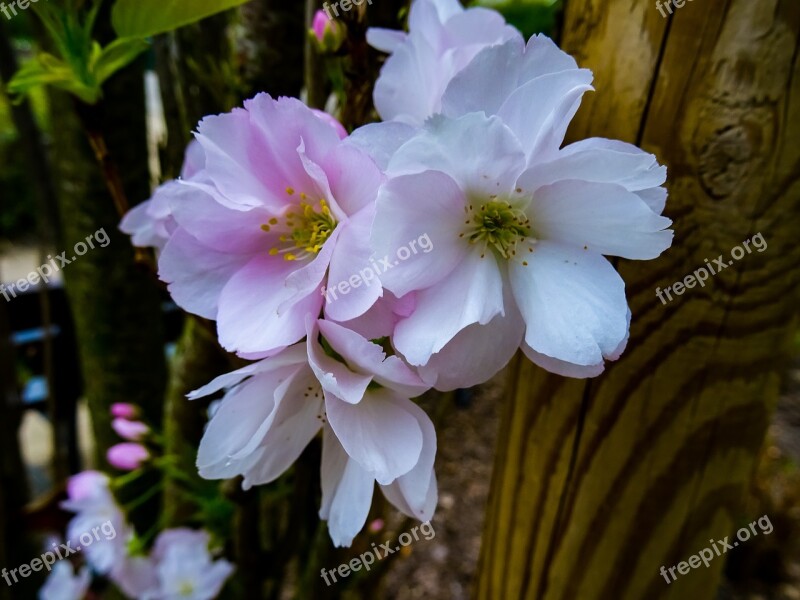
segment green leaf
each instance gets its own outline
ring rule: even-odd
[[[77,96],[86,102],[93,103],[97,101],[100,93],[99,86],[89,86],[78,78],[70,66],[60,59],[44,52],[23,65],[8,83],[8,91],[12,94],[23,96],[39,86],[50,85],[65,90]]]
[[[243,4],[249,0],[117,0],[112,11],[112,24],[119,37],[144,38],[175,29],[195,22],[212,15]]]
[[[90,68],[98,85],[100,85],[112,75],[129,64],[134,60],[143,52],[148,49],[149,45],[145,40],[137,38],[130,38],[126,39],[117,39],[102,50]]]

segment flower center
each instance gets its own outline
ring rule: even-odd
[[[516,255],[517,245],[531,236],[532,232],[530,225],[530,221],[523,211],[514,207],[507,201],[491,200],[483,204],[477,211],[471,204],[465,209],[467,216],[465,223],[469,228],[458,237],[466,237],[471,244],[483,244],[483,252],[481,257],[485,256],[486,249],[490,248],[506,259]]]
[[[317,254],[321,249],[336,227],[337,223],[331,212],[326,200],[320,199],[317,204],[308,203],[306,194],[300,194],[301,201],[297,207],[289,210],[280,218],[271,218],[269,223],[261,226],[262,231],[269,232],[274,229],[280,231],[279,239],[281,247],[276,246],[270,249],[270,255],[283,255],[284,260],[290,261],[301,260]]]
[[[185,581],[180,584],[178,592],[180,596],[187,597],[193,595],[195,590],[192,582]]]

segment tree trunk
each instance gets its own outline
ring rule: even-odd
[[[248,98],[259,92],[267,91],[275,97],[284,96],[299,97],[303,84],[303,70],[297,67],[303,63],[304,49],[306,36],[305,3],[298,0],[289,3],[284,0],[256,0],[247,3],[240,8],[243,35],[239,42],[239,52],[242,62],[241,68],[244,87],[244,95]]]
[[[600,377],[583,383],[547,374],[524,359],[514,362],[509,402],[503,419],[477,584],[477,599],[714,599],[725,557],[667,582],[659,569],[673,567],[761,516],[742,513],[742,501],[776,400],[782,371],[797,323],[800,204],[800,64],[797,59],[800,16],[795,0],[733,0],[689,3],[663,18],[652,4],[631,0],[572,0],[567,7],[563,47],[594,72],[597,92],[586,99],[569,135],[571,139],[599,136],[624,139],[655,153],[669,168],[667,215],[674,219],[674,247],[655,262],[619,261],[633,315],[630,343],[623,357]],[[655,294],[722,254],[728,262],[732,249],[760,231],[769,248],[745,256],[704,284],[663,305]]]
[[[92,415],[93,430],[96,441],[96,464],[105,469],[105,450],[119,440],[110,427],[109,406],[115,402],[130,402],[140,405],[151,422],[160,424],[166,378],[161,303],[154,277],[137,267],[129,239],[118,231],[119,217],[102,178],[102,174],[71,111],[71,105],[61,93],[54,95],[54,114],[59,114],[59,124],[54,137],[55,162],[59,183],[65,257],[72,258],[74,244],[103,228],[112,242],[105,248],[98,246],[64,268],[64,279],[75,322],[86,395]],[[101,119],[112,157],[119,167],[127,195],[134,204],[149,197],[142,61],[112,77],[105,89]]]

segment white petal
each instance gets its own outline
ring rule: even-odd
[[[336,352],[345,359],[352,369],[364,374],[373,375],[376,382],[401,394],[411,397],[415,397],[430,389],[398,356],[387,357],[380,346],[375,344],[353,331],[330,321],[319,320],[318,324],[322,334]]]
[[[374,477],[346,455],[330,426],[325,426],[323,436],[323,446],[321,466],[322,501],[319,515],[321,519],[327,520],[330,535],[336,547],[349,547],[353,539],[361,530],[366,522],[371,504],[374,485]]]
[[[578,66],[573,57],[563,51],[548,37],[542,34],[538,34],[531,37],[527,44],[521,70],[520,82],[523,83],[545,74],[578,69]]]
[[[593,365],[577,365],[572,363],[559,360],[537,352],[532,349],[527,344],[523,343],[522,348],[525,355],[534,363],[540,367],[550,372],[566,377],[578,379],[594,378],[601,374],[604,370],[604,361]]]
[[[286,286],[286,279],[297,268],[294,263],[264,254],[256,256],[233,276],[222,291],[219,302],[218,321],[219,342],[228,350],[250,353],[266,352],[293,344],[305,335],[305,316],[319,314],[323,300],[322,295],[314,291],[284,311],[278,310],[284,302],[296,292]]]
[[[375,263],[383,286],[400,298],[413,290],[426,288],[442,280],[461,262],[466,253],[466,245],[459,236],[464,225],[465,196],[461,189],[449,176],[434,170],[414,175],[402,176],[391,179],[382,187],[377,200],[377,210],[371,234],[371,243],[375,252]],[[399,260],[398,252],[426,237],[430,241],[428,245],[432,250],[412,254],[405,260]]]
[[[524,169],[525,159],[522,148],[510,129],[497,117],[487,117],[480,113],[471,113],[456,119],[435,116],[427,122],[424,130],[400,148],[390,162],[388,172],[390,176],[418,173],[428,170],[440,171],[449,175],[466,193],[489,196],[494,195],[505,195],[511,192],[517,179]]]
[[[480,249],[473,249],[459,265],[440,283],[417,294],[416,308],[410,317],[399,322],[396,328],[393,342],[398,351],[413,365],[425,365],[434,353],[438,352],[461,331],[474,323],[487,324],[497,315],[503,313],[503,284],[500,269],[494,256],[490,251],[481,259]]]
[[[248,377],[258,373],[272,372],[287,366],[299,366],[306,363],[306,349],[304,344],[297,344],[271,358],[254,363],[229,373],[218,376],[208,384],[188,394],[187,397],[192,400],[207,396],[224,389],[229,388],[239,383]]]
[[[231,477],[242,473],[240,461],[250,455],[263,440],[275,420],[279,403],[285,393],[286,383],[296,377],[300,367],[286,367],[275,372],[257,375],[229,392],[225,397],[210,422],[203,436],[198,453],[197,466],[202,476],[211,479]]]
[[[322,426],[324,414],[324,401],[319,387],[315,387],[310,372],[300,373],[294,377],[284,394],[277,399],[277,407],[273,424],[264,437],[262,446],[253,453],[255,460],[243,473],[245,477],[243,484],[244,489],[269,483],[281,476],[298,458],[310,442],[317,434]]]
[[[319,342],[319,323],[308,316],[307,331],[307,347],[309,363],[317,378],[325,391],[335,395],[342,400],[352,404],[356,404],[362,401],[365,392],[372,379],[371,374],[365,374],[354,372],[345,364],[327,355]]]
[[[373,159],[380,169],[385,171],[394,153],[418,132],[419,128],[401,122],[380,122],[366,125],[355,130],[343,143],[344,145],[351,144],[363,150]]]
[[[438,390],[445,391],[471,387],[484,383],[506,366],[516,352],[523,340],[525,325],[513,301],[506,301],[505,305],[506,315],[498,315],[486,325],[473,324],[460,331],[443,349],[432,355],[427,363],[419,368],[420,376]]]
[[[419,460],[412,470],[387,486],[382,486],[383,491],[388,500],[404,513],[423,522],[428,521],[433,517],[438,499],[438,493],[434,469],[434,465],[437,448],[437,442],[435,428],[427,414],[417,404],[407,399],[404,404],[407,410],[416,417],[423,433],[423,447]]]
[[[484,49],[460,72],[455,76],[446,89],[442,102],[442,113],[451,117],[458,117],[473,112],[483,112],[487,115],[496,114],[504,102],[519,85],[520,71],[525,42],[520,38],[511,40],[501,45],[491,46]]]
[[[367,30],[367,41],[369,45],[378,50],[387,53],[392,53],[406,40],[407,34],[402,31],[383,28],[372,27]]]
[[[671,245],[673,232],[667,229],[672,224],[670,219],[655,214],[640,197],[619,185],[572,180],[565,180],[537,189],[528,210],[536,237],[540,239],[567,244],[599,254],[642,260],[655,258]]]
[[[526,343],[535,351],[559,360],[585,366],[601,364],[604,355],[613,353],[627,334],[627,317],[628,311],[623,281],[608,261],[599,254],[552,242],[540,242],[527,258],[527,267],[514,260],[509,265],[509,275],[515,299],[526,323]]]
[[[658,187],[666,181],[666,167],[660,167],[655,156],[628,144],[594,138],[569,145],[562,149],[554,160],[534,165],[521,176],[518,183],[529,192],[534,192],[539,188],[559,181],[571,179],[603,183],[616,183],[633,192]]]
[[[546,157],[558,150],[569,122],[577,109],[580,99],[585,92],[591,90],[592,72],[585,69],[580,69],[547,74],[536,78],[523,85],[513,92],[497,113],[518,138],[529,161],[540,154]]]
[[[422,449],[423,435],[416,417],[410,413],[404,399],[390,390],[382,388],[368,392],[362,402],[356,405],[350,404],[326,392],[326,410],[329,422],[348,455],[373,475],[380,484],[387,484],[407,473],[418,463]]]

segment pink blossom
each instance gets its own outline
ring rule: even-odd
[[[189,600],[212,600],[218,597],[226,581],[234,570],[233,565],[225,560],[214,560],[209,549],[210,537],[207,532],[181,528],[166,530],[159,534],[150,556],[129,557],[122,568],[115,572],[113,580],[127,595],[146,600],[166,600],[181,598]]]
[[[206,154],[205,167],[190,181],[181,181],[172,196],[171,209],[178,226],[160,256],[159,272],[176,302],[188,311],[216,321],[221,345],[248,358],[261,358],[297,342],[305,335],[305,316],[318,316],[323,306],[322,288],[328,278],[339,282],[370,266],[369,230],[374,214],[374,200],[384,175],[363,151],[339,139],[340,132],[297,100],[259,95],[231,113],[203,119],[196,135]],[[379,285],[361,287],[346,297],[323,307],[328,317],[345,321],[362,315],[383,293]]]
[[[323,429],[322,490],[321,518],[328,520],[331,537],[336,545],[348,545],[366,523],[376,480],[385,495],[399,510],[422,520],[430,519],[436,504],[437,493],[433,466],[436,449],[436,435],[430,419],[410,398],[424,392],[428,387],[398,356],[387,356],[382,348],[352,331],[329,321],[308,319],[306,343],[297,344],[276,355],[220,377],[189,396],[195,398],[228,389],[203,438],[198,455],[198,466],[201,476],[214,479],[244,475],[246,487],[267,483],[279,477],[297,458],[313,437]],[[343,362],[330,356],[319,343],[320,335]]]
[[[483,49],[521,36],[515,29],[507,24],[499,13],[481,7],[464,9],[457,0],[417,0],[412,4],[409,15],[409,33],[377,28],[368,29],[367,39],[373,47],[392,54],[386,62],[376,83],[374,95],[375,105],[384,121],[400,121],[420,127],[428,117],[441,111],[442,96],[451,80]],[[494,82],[488,82],[487,87],[495,88]]]
[[[72,565],[68,560],[57,561],[40,592],[38,596],[39,600],[84,600],[88,591],[92,579],[88,568],[84,567],[76,574]]]
[[[60,504],[64,510],[75,513],[67,528],[67,538],[73,542],[73,548],[80,543],[80,537],[88,532],[99,531],[104,536],[83,548],[82,552],[93,569],[101,574],[108,574],[118,565],[122,563],[127,553],[127,546],[133,535],[133,531],[127,523],[110,489],[110,480],[107,475],[94,471],[85,471],[70,478],[67,485],[68,499]]]
[[[109,448],[107,455],[107,459],[110,465],[118,469],[125,471],[131,471],[140,468],[150,457],[150,453],[143,445],[136,443],[121,443]]]
[[[112,421],[112,427],[117,434],[122,438],[134,442],[142,440],[150,431],[150,428],[144,423],[136,421],[132,421],[122,418],[117,418]]]

